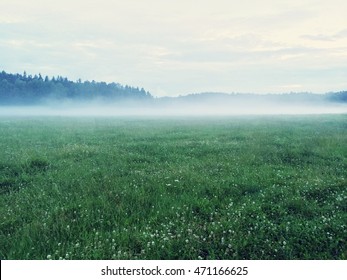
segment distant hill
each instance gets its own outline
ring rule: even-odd
[[[141,89],[129,86],[124,86],[117,83],[110,83],[90,81],[83,81],[79,80],[75,82],[71,81],[66,78],[59,76],[50,78],[46,76],[44,78],[40,75],[28,75],[24,72],[23,74],[10,74],[3,71],[0,74],[0,104],[30,105],[48,102],[58,102],[62,100],[71,100],[79,102],[99,100],[100,101],[140,100],[152,98],[151,94],[142,88]]]
[[[294,111],[288,109],[300,110],[304,112],[308,108],[324,111],[335,111],[331,108],[342,107],[347,108],[347,91],[331,93],[322,94],[302,93],[267,94],[248,94],[236,93],[232,94],[211,92],[191,94],[177,97],[164,97],[156,100],[156,106],[160,108],[167,108],[168,111],[171,108],[176,108],[183,112],[208,112],[220,114],[221,113],[226,113],[259,112],[259,109],[263,113],[276,111],[278,113],[288,111]]]
[[[232,94],[225,93],[211,92],[190,94],[173,98],[166,98],[167,102],[173,99],[183,102],[202,103],[210,102],[211,104],[224,102],[237,103],[241,103],[245,102],[250,103],[272,103],[295,104],[304,104],[321,103],[330,102],[347,103],[347,91],[342,91],[340,92],[334,92],[322,94],[306,93],[294,93],[272,94],[263,94],[241,93],[230,93]]]

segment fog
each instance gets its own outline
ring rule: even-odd
[[[55,102],[29,106],[20,106],[16,105],[8,106],[0,106],[0,116],[67,116],[76,117],[81,116],[86,117],[90,116],[94,117],[129,116],[222,116],[245,115],[296,115],[319,114],[347,114],[347,104],[343,103],[323,102],[270,102],[259,100],[253,100],[249,102],[245,102],[245,100],[231,102],[227,100],[199,100],[173,99],[169,99],[155,99],[151,101],[123,102],[112,103],[98,102],[81,103],[75,102]]]

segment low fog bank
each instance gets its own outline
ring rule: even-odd
[[[0,116],[94,116],[99,116],[103,117],[112,116],[217,116],[240,115],[282,115],[325,114],[347,114],[347,103],[321,102],[280,102],[256,100],[232,100],[234,101],[217,99],[213,100],[196,100],[163,98],[144,102],[135,101],[108,103],[104,102],[89,102],[81,103],[60,101],[31,106],[0,106]]]

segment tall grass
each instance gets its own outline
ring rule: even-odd
[[[168,118],[164,119],[112,118],[0,118],[0,259],[7,259],[347,259],[347,213],[347,115],[326,115],[322,116],[300,116],[209,118]]]

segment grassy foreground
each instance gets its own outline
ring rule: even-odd
[[[203,119],[195,118],[148,119],[115,118],[0,118],[0,259],[7,259],[347,259],[347,115],[315,116],[240,117]]]

